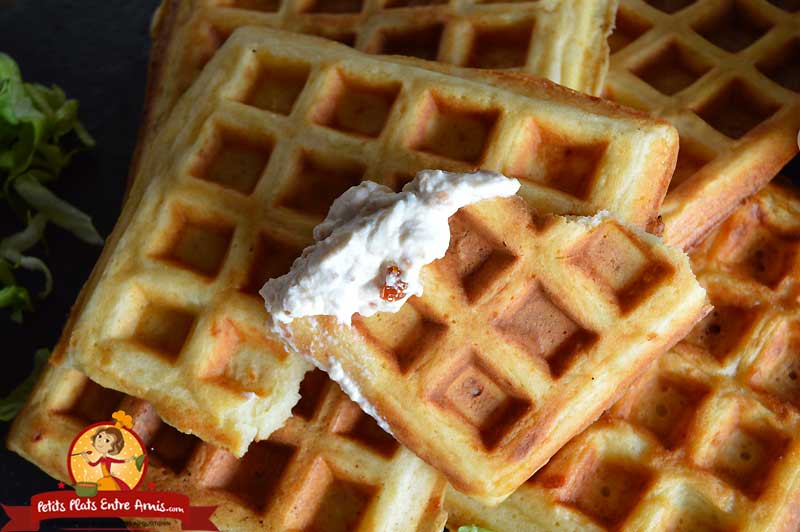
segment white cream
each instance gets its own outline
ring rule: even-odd
[[[334,201],[326,218],[314,231],[315,243],[305,249],[286,275],[268,281],[259,292],[264,299],[266,308],[277,322],[287,323],[298,317],[328,315],[335,316],[339,322],[350,325],[353,313],[367,317],[379,312],[396,312],[410,296],[423,294],[420,273],[424,266],[444,256],[450,241],[448,218],[463,207],[486,199],[513,196],[520,186],[518,181],[493,172],[454,173],[437,170],[421,171],[399,194],[384,186],[367,181],[349,189]],[[403,288],[395,300],[381,298],[382,287]],[[390,269],[393,265],[399,268],[399,273]]]

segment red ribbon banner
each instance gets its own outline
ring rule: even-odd
[[[128,518],[172,519],[180,520],[182,529],[210,531],[218,531],[217,527],[209,520],[216,506],[191,506],[188,496],[182,494],[169,492],[125,492],[117,491],[101,492],[93,497],[79,497],[72,491],[53,491],[35,495],[31,499],[31,506],[11,506],[1,505],[10,519],[0,532],[38,531],[40,521],[61,518],[94,518],[105,517]]]

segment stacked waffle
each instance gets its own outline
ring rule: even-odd
[[[446,257],[424,270],[424,294],[409,301],[398,313],[380,313],[367,319],[356,316],[353,327],[343,326],[330,317],[295,319],[286,330],[293,348],[333,375],[334,367],[346,376],[343,386],[353,383],[399,440],[447,476],[454,488],[494,504],[509,495],[573,436],[598,416],[652,360],[682,338],[705,312],[705,293],[698,285],[682,252],[662,246],[653,236],[632,230],[613,220],[600,217],[573,220],[550,216],[532,221],[521,200],[486,202],[463,209],[451,218],[451,243]]]
[[[692,246],[733,210],[740,201],[765,185],[797,152],[797,133],[800,126],[800,77],[797,73],[797,59],[800,52],[800,13],[797,2],[786,0],[719,1],[715,0],[621,0],[615,30],[610,40],[613,56],[604,95],[612,100],[665,118],[678,128],[681,139],[681,152],[663,209],[666,241],[677,245]]]
[[[328,530],[337,531],[410,530],[441,532],[446,516],[442,507],[445,483],[435,472],[385,433],[319,371],[307,374],[301,387],[301,397],[287,423],[268,440],[253,444],[241,458],[181,432],[162,422],[151,404],[98,385],[58,359],[47,368],[23,412],[17,418],[8,445],[54,477],[70,482],[64,458],[71,441],[86,426],[106,419],[120,407],[135,418],[134,428],[149,452],[148,479],[165,491],[176,491],[189,495],[193,503],[219,505],[212,519],[223,530]]]
[[[200,504],[220,505],[212,520],[226,530],[441,530],[448,514],[451,526],[477,523],[494,530],[583,529],[775,529],[796,527],[800,465],[794,436],[800,419],[794,373],[795,238],[800,237],[800,203],[790,193],[771,187],[743,206],[695,251],[691,263],[716,308],[684,341],[665,354],[708,310],[686,257],[642,230],[659,231],[662,199],[667,242],[693,244],[747,195],[764,184],[794,152],[799,113],[796,73],[785,74],[799,19],[761,1],[722,6],[711,2],[622,2],[605,96],[672,121],[682,136],[678,158],[676,130],[658,119],[563,89],[530,73],[594,94],[603,84],[615,2],[563,1],[502,3],[330,0],[167,0],[156,15],[147,108],[127,201],[119,222],[75,308],[48,368],[12,429],[9,446],[54,476],[68,481],[62,457],[81,426],[106,418],[118,405],[135,416],[137,432],[151,450],[150,478],[161,487],[186,493]],[[266,280],[286,272],[337,195],[365,178],[398,188],[424,167],[466,171],[479,166],[521,179],[521,198],[488,201],[463,209],[450,220],[452,238],[446,257],[423,270],[424,293],[396,313],[356,319],[349,329],[322,318],[294,322],[290,351],[270,330],[257,291]],[[294,349],[358,387],[391,437]]]
[[[530,180],[522,192],[531,204],[544,211],[591,212],[608,205],[627,220],[643,226],[653,222],[674,158],[677,137],[669,126],[538,81],[506,88],[481,75],[458,78],[435,71],[435,67],[363,55],[339,44],[301,35],[245,28],[233,35],[157,134],[153,146],[170,146],[169,157],[154,149],[143,156],[123,216],[85,290],[82,308],[74,313],[69,336],[59,347],[74,365],[102,384],[151,401],[167,422],[242,455],[252,440],[265,438],[287,418],[307,363],[301,357],[287,356],[277,338],[268,334],[268,318],[256,293],[263,282],[284,272],[310,239],[311,230],[339,194],[366,178],[396,188],[422,168],[469,169],[473,164],[500,171],[525,161],[524,168],[548,181],[580,165],[584,200],[572,197]],[[564,158],[580,159],[583,150],[594,153],[589,162]],[[540,137],[558,137],[558,143],[541,143]],[[545,155],[530,160],[532,147]]]
[[[682,342],[662,358],[602,418],[568,444],[542,469],[499,507],[490,508],[450,489],[446,503],[451,525],[478,523],[497,532],[521,530],[600,530],[608,528],[627,530],[797,530],[800,525],[800,414],[800,362],[797,347],[800,314],[797,299],[800,233],[800,197],[794,192],[772,185],[745,202],[692,253],[692,262],[716,309]]]

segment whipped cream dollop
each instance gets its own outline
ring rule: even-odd
[[[398,194],[385,186],[368,181],[352,187],[334,201],[325,220],[313,230],[315,243],[305,249],[295,261],[289,273],[266,282],[260,292],[267,310],[277,322],[287,323],[298,317],[325,315],[335,316],[339,322],[350,325],[354,313],[367,317],[379,312],[396,312],[410,296],[423,294],[420,272],[424,266],[444,256],[449,246],[450,234],[448,219],[460,208],[486,199],[513,196],[521,186],[518,181],[494,172],[455,173],[438,170],[420,171]]]

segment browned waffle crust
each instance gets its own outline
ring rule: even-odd
[[[89,424],[110,419],[111,413],[121,408],[134,417],[134,429],[148,450],[147,482],[153,482],[158,490],[179,492],[188,495],[195,505],[219,505],[211,520],[222,530],[253,531],[319,530],[342,532],[371,532],[376,530],[441,532],[446,518],[441,506],[446,481],[385,433],[318,370],[308,374],[303,382],[301,399],[287,423],[267,441],[258,442],[240,459],[195,437],[183,434],[161,421],[150,404],[100,386],[56,359],[49,365],[23,411],[17,416],[8,441],[8,446],[56,478],[69,482],[65,459],[70,443]]]
[[[691,246],[730,213],[740,201],[766,184],[798,151],[796,138],[800,123],[800,40],[800,10],[793,0],[622,0],[618,11],[615,31],[610,40],[612,55],[605,96],[616,101],[667,119],[678,128],[682,140],[678,163],[663,209],[666,242],[679,245]]]
[[[800,339],[800,304],[798,300],[800,265],[800,199],[795,192],[771,185],[737,209],[693,254],[693,264],[716,309],[681,344],[651,367],[642,379],[600,420],[566,446],[504,504],[496,508],[485,507],[452,490],[447,497],[450,527],[475,522],[498,532],[525,530],[700,530],[787,531],[800,529]]]

